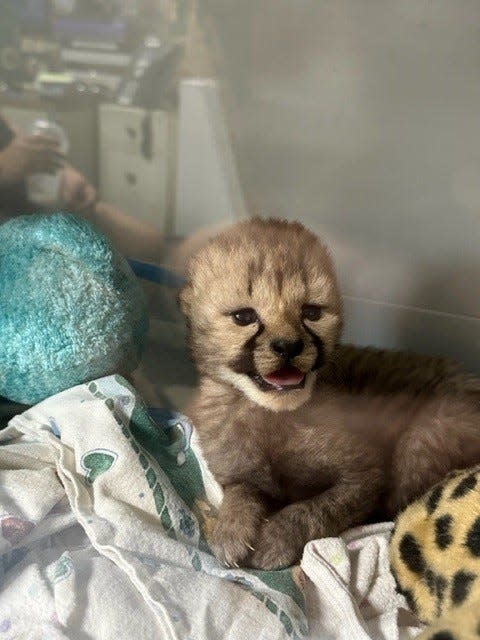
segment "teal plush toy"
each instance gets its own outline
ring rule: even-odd
[[[85,221],[67,214],[17,217],[0,226],[0,396],[25,404],[33,404],[69,387],[116,372],[125,375],[134,370],[138,364],[148,328],[146,304],[141,288],[125,259],[115,250],[107,239]]]

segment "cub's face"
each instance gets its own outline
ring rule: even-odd
[[[297,223],[255,219],[240,223],[215,238],[195,256],[190,265],[187,284],[180,295],[181,306],[189,325],[192,351],[197,366],[201,374],[234,386],[254,402],[273,411],[292,410],[306,402],[310,396],[317,372],[332,352],[339,338],[342,323],[341,300],[332,263],[327,251],[318,238]]]

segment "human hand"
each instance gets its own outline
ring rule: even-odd
[[[73,212],[78,213],[85,213],[93,206],[97,198],[97,194],[95,189],[88,181],[85,176],[70,165],[64,167],[61,191],[61,197],[64,205]]]
[[[54,173],[63,166],[63,157],[59,150],[58,142],[48,136],[41,134],[30,135],[18,134],[9,145],[0,152],[0,183],[13,183],[21,181],[30,175],[37,173]]]

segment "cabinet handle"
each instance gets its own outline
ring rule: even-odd
[[[145,159],[151,161],[153,156],[153,136],[152,119],[151,114],[145,116],[142,122],[142,133],[141,152]]]
[[[135,174],[131,172],[127,172],[126,175],[126,179],[129,185],[135,185],[137,182],[137,178]]]
[[[126,127],[126,132],[128,136],[132,139],[136,138],[137,134],[137,131],[132,127]]]

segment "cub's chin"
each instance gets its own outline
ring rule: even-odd
[[[311,396],[316,377],[316,372],[311,371],[306,373],[301,383],[287,386],[283,386],[269,383],[268,379],[262,378],[259,374],[250,376],[246,374],[236,373],[227,367],[223,367],[219,372],[222,380],[232,385],[244,394],[248,399],[265,408],[273,412],[290,411],[297,409],[308,401]]]

